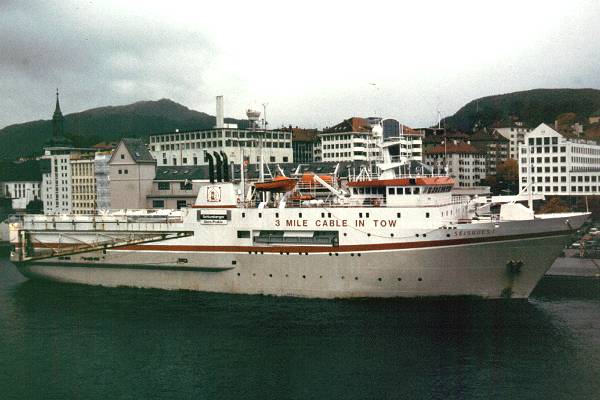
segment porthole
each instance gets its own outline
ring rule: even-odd
[[[318,277],[321,279],[324,277],[321,275]]]
[[[268,276],[272,278],[272,274],[268,274],[270,275]]]
[[[398,277],[397,279],[398,281],[402,281],[402,278]]]
[[[238,276],[242,275],[238,272],[237,275]]]
[[[378,281],[381,282],[382,280],[381,276],[380,278],[379,276]]]
[[[419,276],[418,281],[422,281],[422,278],[420,277]]]
[[[303,277],[301,278],[306,279],[306,276],[304,275],[301,276]]]
[[[423,237],[426,237],[426,234],[423,234]]]
[[[356,280],[358,280],[358,277],[353,278]]]
[[[421,235],[417,234],[414,236],[418,237]]]
[[[451,235],[450,234],[446,234],[446,237],[450,237]]]
[[[349,254],[351,255],[352,258],[354,255],[354,253]]]
[[[369,233],[367,233],[367,236],[370,237],[372,235]]]
[[[287,274],[285,274],[286,279],[288,277],[290,276]]]
[[[394,233],[391,233],[390,236],[393,237],[394,237]]]
[[[256,273],[253,273],[252,276],[256,276]]]
[[[343,276],[341,276],[341,279],[344,280],[346,278]]]
[[[359,257],[361,257],[361,254],[359,253],[356,255]]]
[[[335,252],[335,256],[338,256],[340,254],[336,253]]]

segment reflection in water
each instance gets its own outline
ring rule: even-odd
[[[0,389],[17,398],[347,398],[592,398],[600,389],[596,378],[599,368],[600,339],[579,336],[577,310],[559,307],[569,301],[541,296],[531,301],[428,300],[377,300],[331,301],[130,289],[116,289],[16,280],[2,264],[0,304],[5,309],[0,316],[0,360],[11,369],[0,373]],[[588,313],[598,315],[600,308],[596,297],[586,301]],[[595,347],[582,348],[582,342]]]

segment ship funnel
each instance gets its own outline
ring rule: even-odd
[[[223,179],[225,182],[229,182],[230,181],[229,172],[229,166],[228,159],[225,153],[226,152],[220,151],[221,156],[223,164],[222,166],[223,170]]]
[[[222,170],[222,161],[220,156],[218,152],[216,151],[215,150],[214,155],[216,162],[216,180],[217,182],[221,182],[223,181]]]
[[[215,182],[214,171],[214,164],[212,155],[206,151],[205,156],[208,161],[208,167],[209,179],[210,183],[214,183]]]
[[[221,95],[216,97],[216,128],[223,128],[224,126],[224,113],[223,96]]]

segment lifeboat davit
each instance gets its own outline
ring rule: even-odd
[[[266,191],[272,192],[283,193],[290,191],[294,189],[296,185],[296,179],[283,176],[278,176],[273,179],[263,182],[256,182],[255,186],[257,190]]]

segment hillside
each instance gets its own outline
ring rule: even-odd
[[[215,117],[202,112],[195,111],[168,99],[162,99],[157,101],[142,101],[122,106],[113,106],[96,108],[77,113],[68,114],[64,116],[64,131],[66,136],[71,138],[76,146],[90,146],[99,142],[105,142],[116,141],[123,137],[138,137],[146,139],[149,134],[179,130],[212,128],[215,124]],[[41,120],[8,126],[0,130],[0,159],[14,159],[19,157],[41,154],[44,145],[50,138],[52,134],[52,120]],[[245,121],[226,118],[226,122],[237,123],[244,127]],[[53,110],[48,111],[50,117]]]
[[[485,97],[471,101],[456,112],[453,116],[444,118],[443,122],[448,129],[466,132],[471,132],[474,126],[479,122],[481,127],[491,127],[508,123],[513,116],[532,128],[543,122],[553,124],[557,116],[564,113],[575,113],[580,120],[586,118],[591,114],[600,109],[600,90],[592,89],[535,89],[531,90]]]

